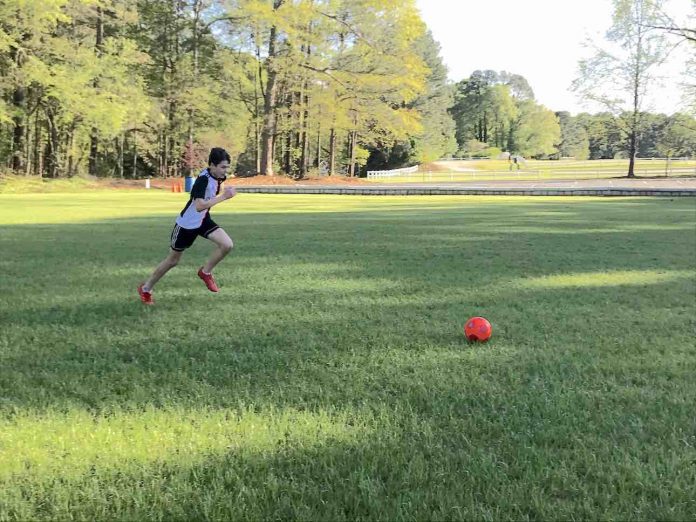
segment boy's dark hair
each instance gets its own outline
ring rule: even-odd
[[[226,150],[222,148],[216,147],[211,149],[209,156],[208,164],[217,166],[220,162],[225,161],[231,162],[230,156]]]

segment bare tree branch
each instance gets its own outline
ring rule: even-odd
[[[696,29],[685,28],[674,26],[667,26],[645,25],[644,27],[652,29],[663,30],[669,34],[682,37],[686,40],[696,43]]]

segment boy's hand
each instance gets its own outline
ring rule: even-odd
[[[229,186],[224,189],[224,193],[225,199],[229,199],[235,196],[236,195],[236,191],[233,186]]]

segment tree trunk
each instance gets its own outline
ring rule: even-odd
[[[14,130],[13,135],[13,153],[12,168],[17,175],[24,170],[25,164],[24,150],[25,142],[25,128],[24,121],[25,99],[25,88],[19,87],[14,91],[13,101],[15,108],[19,109],[20,113],[13,117]]]
[[[39,115],[40,111],[37,110],[35,120],[34,145],[34,151],[32,160],[32,164],[31,173],[34,175],[40,175],[42,169],[40,160],[41,156],[41,132],[40,119]]]
[[[321,119],[319,118],[317,130],[317,150],[316,163],[316,167],[321,173]]]
[[[91,130],[90,139],[90,151],[88,167],[89,174],[95,176],[97,175],[97,166],[98,144],[98,136],[97,129],[93,127]]]
[[[264,112],[261,142],[261,173],[265,175],[273,176],[273,146],[275,129],[276,123],[275,119],[277,82],[277,72],[275,68],[275,63],[277,31],[276,27],[272,26],[270,32],[268,51],[268,57],[266,62],[267,78],[266,89],[264,93]],[[274,0],[273,9],[276,10],[283,4],[284,0]]]
[[[633,73],[633,111],[631,123],[630,148],[630,152],[629,167],[627,177],[634,178],[635,176],[634,170],[637,147],[637,137],[639,129],[640,119],[639,109],[640,105],[640,95],[642,79],[641,72],[643,65],[643,51],[642,47],[643,41],[643,27],[639,24],[637,28],[636,54]],[[642,10],[636,18],[642,20]],[[640,9],[643,6],[636,4],[636,8]]]
[[[168,138],[165,130],[163,129],[160,133],[159,145],[160,165],[160,175],[166,178],[168,175],[168,161],[167,148]]]
[[[265,93],[265,88],[263,84],[263,71],[261,59],[261,50],[260,45],[256,44],[256,58],[257,62],[256,73],[257,77],[254,83],[254,116],[255,138],[255,153],[256,167],[255,174],[258,175],[262,173],[261,138],[261,127],[259,119],[260,113],[259,92]]]
[[[118,162],[119,176],[122,180],[124,177],[124,159],[125,137],[125,132],[121,133],[119,143]]]
[[[275,71],[269,70],[266,91],[264,98],[264,113],[262,130],[261,135],[261,174],[270,176],[274,176],[273,167],[273,144],[275,124],[276,76]]]
[[[631,120],[629,151],[629,165],[627,177],[631,178],[635,177],[634,169],[636,152],[637,150],[637,138],[639,122],[639,99],[640,77],[639,67],[636,66],[634,77],[633,108],[633,112]],[[639,39],[639,48],[640,46],[640,37]]]
[[[330,160],[329,171],[329,176],[335,175],[335,163],[336,141],[336,135],[335,128],[332,127],[330,132],[329,149]]]
[[[635,163],[635,158],[637,146],[637,140],[636,131],[632,130],[630,135],[629,158],[629,165],[627,177],[631,178],[635,177],[634,169]]]
[[[350,134],[350,158],[349,173],[349,177],[355,177],[356,173],[355,165],[356,157],[357,130],[353,130]]]
[[[175,137],[176,129],[176,118],[177,104],[175,101],[171,101],[169,105],[168,118],[168,123],[166,139],[166,155],[165,159],[166,163],[167,177],[173,177],[176,173],[176,159],[174,154],[176,145]]]
[[[254,125],[255,127],[255,163],[256,167],[255,172],[257,175],[261,173],[261,139],[260,126],[257,120]]]
[[[488,143],[488,127],[487,114],[485,111],[483,115],[482,130],[482,140],[480,140],[484,143]]]
[[[306,177],[308,173],[309,153],[309,106],[308,83],[307,74],[304,70],[300,96],[298,100],[301,105],[301,136],[300,140],[301,144],[300,166],[299,170],[301,179]],[[303,47],[305,54],[305,64],[309,65],[311,58],[311,45],[307,42]],[[311,33],[311,23],[307,28],[308,32]]]
[[[55,120],[55,115],[52,108],[47,108],[47,118],[49,134],[48,136],[47,151],[47,173],[50,178],[57,178],[60,169],[59,160],[59,138],[58,131]]]
[[[301,150],[302,138],[301,131],[303,122],[302,100],[303,96],[302,92],[295,92],[293,96],[293,105],[295,108],[295,115],[296,125],[292,125],[295,130],[293,133],[294,142],[293,153],[294,160],[291,165],[292,169],[292,177],[296,179],[301,171]]]
[[[283,169],[286,175],[290,175],[292,168],[291,164],[292,152],[293,147],[292,144],[292,131],[290,130],[292,127],[292,116],[290,110],[287,117],[288,121],[288,126],[290,128],[286,131],[285,142],[285,146],[283,162]]]
[[[16,113],[13,118],[12,165],[13,172],[18,175],[25,170],[25,157],[24,153],[25,145],[25,139],[26,87],[23,85],[19,85],[14,89],[13,96],[13,103]],[[24,62],[22,51],[16,47],[12,47],[12,58],[19,70],[22,67]],[[29,38],[25,36],[25,39]]]
[[[90,141],[89,172],[90,175],[97,175],[98,138],[98,129],[94,126],[91,130]],[[103,44],[103,33],[104,29],[103,24],[103,15],[101,7],[97,7],[96,36],[95,53],[98,59],[102,56]],[[93,84],[96,90],[100,84],[98,78],[96,78]]]
[[[67,173],[68,177],[73,177],[75,174],[76,164],[75,166],[74,151],[74,144],[75,132],[77,124],[77,120],[73,118],[69,128],[67,142],[67,158],[68,162],[67,169]]]
[[[204,6],[202,0],[194,0],[192,8],[194,13],[192,26],[193,54],[193,71],[194,81],[197,81],[199,72],[199,37],[200,39],[199,23],[201,12]],[[186,175],[192,176],[194,167],[193,162],[193,148],[195,128],[195,110],[191,107],[188,112],[188,145],[186,171]]]
[[[300,174],[301,172],[301,178],[305,178],[308,174],[309,152],[309,130],[308,126],[309,116],[309,99],[306,93],[306,84],[305,86],[305,94],[303,98],[303,102],[304,108],[302,126],[302,136],[301,140],[302,144],[301,165]]]
[[[132,178],[136,180],[137,174],[137,162],[138,158],[137,143],[137,130],[133,128],[133,165]]]

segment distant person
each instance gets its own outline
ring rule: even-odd
[[[212,293],[219,290],[211,271],[233,249],[233,241],[222,228],[214,222],[209,213],[210,208],[236,195],[235,187],[228,187],[220,194],[221,185],[226,179],[226,173],[230,166],[230,156],[223,148],[212,148],[209,155],[208,167],[199,174],[192,188],[188,202],[178,216],[170,237],[170,253],[156,268],[148,280],[138,286],[138,292],[142,302],[148,305],[154,304],[152,293],[155,284],[171,269],[179,263],[185,249],[191,246],[199,235],[215,243],[216,248],[207,261],[198,271],[198,276]]]

